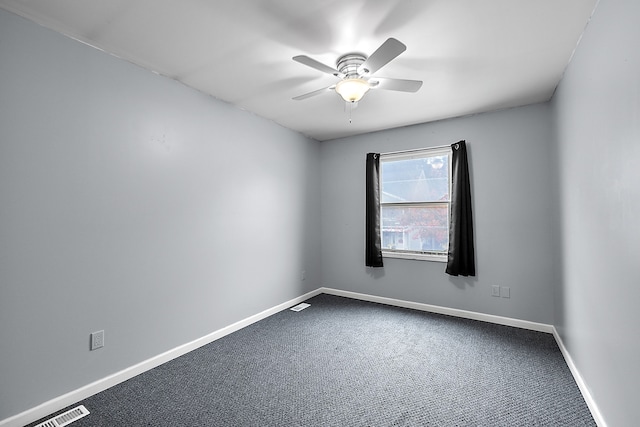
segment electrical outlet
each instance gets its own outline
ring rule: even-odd
[[[104,346],[104,330],[101,330],[90,334],[90,350],[95,350]]]
[[[506,298],[510,298],[510,287],[501,287],[500,289],[500,293],[501,297]]]
[[[302,270],[301,273],[301,279],[303,282],[306,278],[306,270]]]
[[[500,297],[500,287],[497,285],[492,285],[492,296],[495,297]]]

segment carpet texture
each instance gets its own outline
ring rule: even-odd
[[[85,405],[92,414],[73,423],[72,427],[107,426],[486,426],[596,426],[552,335],[515,328],[322,294],[308,300],[311,306],[299,312],[283,311],[78,403]]]

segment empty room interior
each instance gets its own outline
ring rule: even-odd
[[[414,326],[413,311],[429,318],[500,327],[508,337],[548,337],[597,426],[638,426],[640,295],[640,4],[637,0],[409,1],[297,2],[290,0],[201,2],[0,0],[0,427],[29,425],[82,401],[216,345],[243,336],[257,349],[289,319],[321,319],[309,326],[338,328],[339,315],[386,307],[408,323],[391,329],[387,313],[366,324],[398,338]],[[369,264],[369,153],[382,164],[382,203],[400,209],[384,189],[385,166],[410,153],[436,153],[452,163],[462,141],[470,183],[472,270],[453,275],[449,270],[459,230],[451,214],[460,204],[447,196],[421,206],[445,206],[444,233],[434,248],[391,225],[383,205],[378,250],[382,267]],[[411,340],[390,339],[383,353],[404,369],[399,351],[429,360],[429,347],[412,336]],[[375,422],[376,414],[353,412],[353,425],[418,425],[428,411],[414,404],[403,420]],[[481,411],[482,396],[472,397],[477,414],[451,425],[493,425]],[[450,186],[460,168],[424,157]],[[316,414],[324,423],[266,421],[260,425],[333,425],[329,408]],[[347,346],[328,344],[324,348],[354,358],[367,358]],[[478,356],[469,368],[479,371],[485,362],[499,370],[501,361]],[[298,337],[302,346],[320,346],[311,333]],[[332,358],[315,354],[323,368],[331,369]],[[363,90],[358,96],[345,93],[350,83]],[[488,402],[506,410],[518,401]],[[288,309],[306,301],[312,305],[297,312]],[[264,414],[284,416],[276,406]],[[355,380],[363,389],[380,387]],[[457,361],[453,349],[441,355]],[[91,424],[92,413],[77,422]],[[477,325],[477,337],[488,335]]]

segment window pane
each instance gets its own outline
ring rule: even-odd
[[[448,207],[441,206],[417,207],[382,207],[382,243],[383,249],[388,249],[418,251],[447,251],[449,234],[448,227]]]
[[[381,162],[381,203],[410,202],[424,202],[447,201],[449,197],[448,184],[448,168],[449,164],[448,155],[437,155],[428,157],[399,160],[385,160]]]

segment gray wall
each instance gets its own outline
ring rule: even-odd
[[[0,420],[300,295],[319,286],[319,144],[279,126],[50,31],[0,9]],[[88,351],[90,331],[106,330],[106,348],[92,352]],[[301,270],[307,271],[307,280],[301,281]]]
[[[553,289],[557,284],[559,268],[553,242],[553,199],[550,195],[554,188],[552,164],[553,128],[548,103],[403,128],[321,143],[322,234],[322,278],[324,286],[364,293],[552,324],[554,320]],[[435,262],[386,259],[384,269],[372,269],[364,267],[364,181],[365,153],[370,152],[386,152],[450,144],[461,139],[467,140],[471,168],[477,260],[477,278],[452,278],[444,273],[445,264]],[[509,286],[511,290],[511,299],[491,297],[491,285]]]
[[[640,3],[636,0],[601,0],[552,102],[557,124],[558,156],[562,209],[561,221],[562,257],[564,261],[562,287],[558,288],[556,325],[577,366],[598,404],[609,426],[637,426],[640,415],[638,404],[638,385],[640,381],[640,341],[638,337],[640,326],[640,222],[638,218],[640,214],[640,52],[637,45],[640,40]]]

